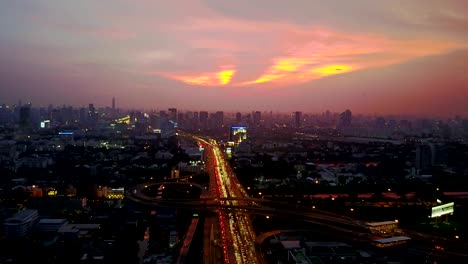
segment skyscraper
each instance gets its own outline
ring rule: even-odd
[[[260,126],[261,118],[261,112],[259,111],[257,111],[253,113],[253,122],[254,126],[258,126],[256,127]]]
[[[340,114],[340,120],[339,125],[343,127],[349,127],[351,124],[352,117],[352,113],[348,108],[346,111]]]
[[[90,126],[95,126],[97,124],[98,118],[98,114],[94,106],[94,104],[89,104],[88,109],[88,122]]]
[[[115,101],[115,97],[113,97],[112,100],[112,111],[115,112],[115,108],[116,106]]]
[[[236,121],[239,125],[242,120],[242,115],[239,111],[237,114],[236,112]]]
[[[215,127],[222,127],[224,122],[224,112],[222,111],[217,111],[215,115]]]
[[[302,112],[298,111],[297,111],[295,112],[294,113],[294,123],[296,128],[302,127]]]
[[[20,127],[23,128],[29,128],[31,125],[31,108],[28,106],[23,106],[20,108],[19,123]]]
[[[177,108],[169,108],[168,111],[169,119],[173,121],[177,121]]]
[[[200,123],[203,128],[207,128],[208,122],[208,112],[206,111],[200,111],[199,113],[199,117]]]

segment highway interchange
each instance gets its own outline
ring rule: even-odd
[[[225,263],[260,263],[264,260],[257,255],[255,246],[256,236],[249,215],[253,214],[274,215],[289,215],[298,217],[308,222],[325,227],[335,231],[350,234],[357,238],[371,242],[369,233],[366,229],[365,224],[347,217],[312,208],[293,208],[288,204],[249,197],[247,193],[237,179],[226,160],[216,141],[211,139],[192,136],[205,150],[207,157],[206,169],[210,176],[210,184],[209,188],[191,183],[176,183],[172,182],[162,183],[152,183],[140,184],[126,191],[126,195],[130,200],[147,205],[186,208],[191,208],[197,210],[208,210],[217,214],[217,224],[221,234],[221,244]],[[144,189],[161,184],[190,184],[203,190],[200,199],[162,199],[158,197],[149,197],[144,194]],[[425,253],[435,254],[434,250],[429,248],[424,248]]]

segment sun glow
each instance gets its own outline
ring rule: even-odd
[[[222,71],[217,74],[219,79],[219,83],[222,85],[225,85],[229,83],[232,77],[235,72],[234,70],[225,70],[223,71]]]
[[[162,75],[167,77],[173,79],[186,83],[196,85],[207,86],[226,85],[230,83],[231,79],[236,72],[235,70],[230,69],[226,69],[218,72],[214,72],[202,73],[195,75],[183,75],[163,73],[157,73],[158,75]]]
[[[310,72],[314,74],[316,74],[320,76],[326,76],[344,73],[349,72],[356,69],[354,67],[350,65],[343,65],[339,64],[337,65],[329,65],[318,68],[312,69]]]

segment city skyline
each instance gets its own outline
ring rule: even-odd
[[[244,0],[220,4],[215,1],[186,1],[183,6],[166,1],[136,3],[122,0],[109,2],[82,2],[69,4],[46,1],[7,2],[0,4],[1,30],[0,103],[16,103],[19,98],[37,105],[57,104],[110,106],[111,98],[115,96],[119,108],[167,108],[236,111],[243,109],[247,111],[314,112],[351,110],[355,113],[398,114],[422,116],[467,116],[468,78],[464,73],[468,57],[467,6],[461,1],[404,1],[374,4],[366,0],[351,3],[308,1],[296,1],[292,3],[277,1],[258,2],[254,5]]]

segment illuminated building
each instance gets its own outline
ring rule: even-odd
[[[397,228],[398,230],[398,222],[396,221],[384,221],[382,222],[371,222],[366,224],[369,229],[372,233],[381,235],[384,234],[389,234],[394,233]]]
[[[36,187],[38,186],[33,185],[31,189],[31,196],[34,197],[41,197],[43,196],[43,192],[42,188]]]
[[[178,179],[180,175],[180,171],[177,169],[173,169],[171,172],[171,179]]]
[[[50,120],[43,120],[45,121],[41,121],[40,124],[40,128],[43,129],[49,129],[50,127]]]
[[[114,200],[117,199],[123,199],[125,191],[124,188],[118,188],[102,187],[100,186],[96,191],[97,197],[102,198],[110,199]]]
[[[233,142],[236,144],[238,144],[244,140],[247,139],[247,127],[245,126],[232,126],[230,129],[230,134],[229,141]]]

